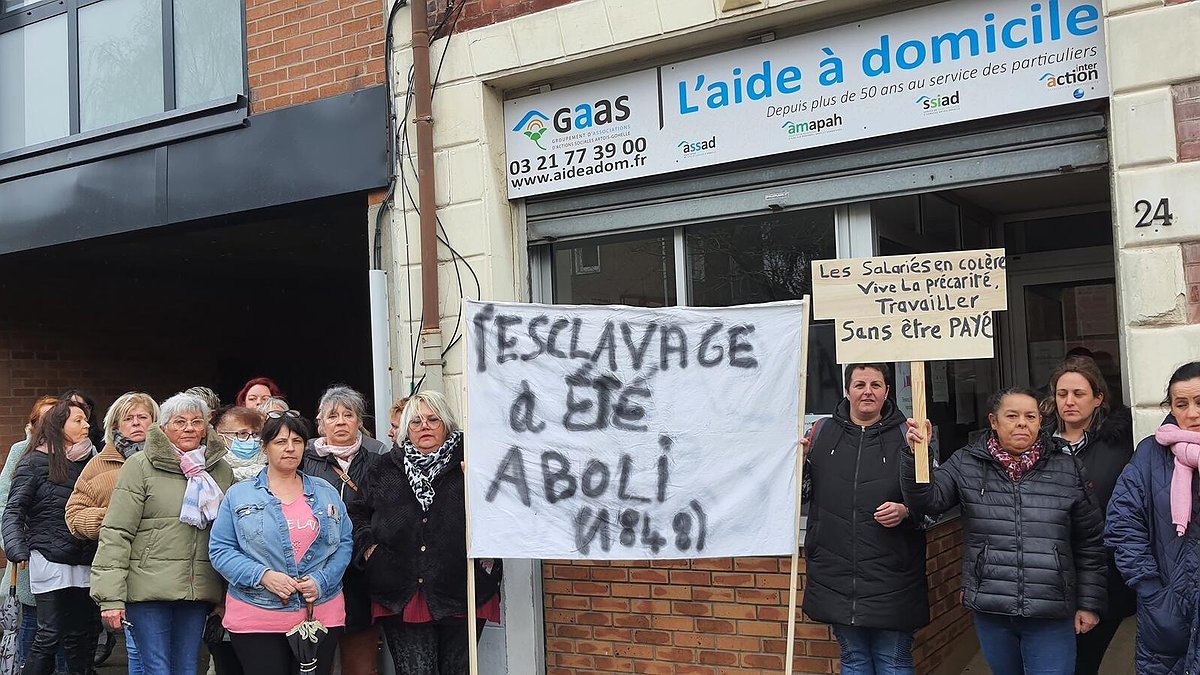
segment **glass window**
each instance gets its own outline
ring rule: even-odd
[[[243,65],[241,0],[174,0],[174,26],[176,106],[184,107],[243,92]]]
[[[690,304],[696,306],[724,306],[796,299],[811,293],[811,264],[813,260],[837,258],[833,208],[818,208],[688,227],[686,238],[689,272]],[[841,371],[836,362],[833,322],[812,323],[810,336],[807,408],[810,413],[827,413],[832,411],[842,396]]]
[[[66,136],[70,134],[67,31],[67,16],[62,14],[0,35],[0,107],[0,153]]]
[[[42,2],[42,0],[3,0],[2,8],[0,8],[0,12],[9,12],[28,6]]]
[[[648,234],[596,238],[553,245],[554,302],[561,304],[618,304],[648,307],[677,305],[673,240],[671,231]]]
[[[921,229],[924,236],[945,243],[947,248],[953,248],[958,246],[959,229],[959,209],[955,204],[937,195],[927,194],[921,196]]]
[[[86,131],[121,123],[164,111],[164,89],[162,37],[162,8],[160,0],[105,0],[82,8],[78,11],[80,102],[80,129]]]

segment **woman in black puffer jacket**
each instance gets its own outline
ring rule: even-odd
[[[32,436],[29,451],[17,467],[2,522],[5,552],[10,562],[28,562],[31,589],[37,601],[38,629],[23,671],[29,675],[48,675],[54,671],[55,654],[60,644],[65,652],[69,673],[91,673],[93,649],[99,626],[99,610],[89,597],[90,566],[96,551],[96,541],[78,539],[69,532],[65,518],[65,507],[77,479],[95,449],[88,435],[88,413],[81,404],[65,399],[44,414]]]
[[[995,675],[1020,675],[1028,669],[1043,674],[1072,675],[1075,664],[1075,635],[1094,628],[1104,607],[1106,592],[1102,517],[1077,459],[1056,451],[1048,436],[1042,433],[1037,391],[1012,387],[992,397],[989,418],[993,432],[955,453],[945,465],[932,470],[930,484],[916,484],[913,455],[906,453],[903,459],[902,486],[906,502],[928,514],[940,513],[956,505],[962,505],[964,540],[963,573],[964,605],[974,612],[977,632],[986,661]],[[911,419],[907,438],[913,443],[923,435]]]
[[[1133,454],[1132,420],[1130,410],[1124,407],[1111,408],[1107,384],[1095,362],[1087,356],[1073,356],[1064,360],[1051,376],[1049,383],[1050,395],[1041,403],[1048,434],[1061,452],[1074,456],[1080,461],[1103,515],[1106,511],[1118,478]],[[1094,675],[1098,673],[1105,654],[1122,621],[1136,612],[1136,597],[1117,570],[1111,550],[1107,550],[1107,606],[1096,629],[1077,636],[1077,658],[1075,675]],[[1132,669],[1132,662],[1124,664]]]

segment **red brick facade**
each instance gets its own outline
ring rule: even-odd
[[[567,4],[575,0],[461,0],[461,14],[457,24],[457,31],[463,31],[505,21],[521,16]],[[431,0],[430,5],[431,10],[436,8],[439,19],[446,0]]]
[[[606,562],[544,562],[543,569],[547,675],[581,675],[585,673],[641,673],[649,675],[722,675],[781,672],[784,664],[790,558],[723,559],[642,563]],[[970,627],[968,613],[959,605],[961,526],[954,520],[929,532],[928,571],[933,622],[919,633],[914,652],[920,673],[934,673],[948,658],[954,640]],[[807,622],[801,614],[797,621],[794,667],[796,673],[837,673],[838,648],[827,626]],[[804,584],[802,557],[800,589]]]
[[[1200,159],[1200,81],[1174,85],[1172,91],[1174,102],[1176,136],[1178,147],[1178,157],[1180,161],[1192,161]]]
[[[384,6],[379,0],[246,0],[247,36],[247,64],[252,112],[256,113],[302,103],[384,83]]]

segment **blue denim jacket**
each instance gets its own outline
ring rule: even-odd
[[[305,606],[301,597],[297,592],[284,607],[279,598],[260,584],[265,571],[274,570],[295,578],[310,576],[316,583],[320,592],[317,605],[332,598],[340,591],[343,574],[351,559],[352,547],[351,523],[339,494],[327,481],[301,473],[304,496],[319,524],[318,536],[300,561],[296,561],[280,500],[269,492],[265,467],[255,479],[235,483],[225,495],[209,537],[209,556],[213,566],[228,582],[230,594],[237,599],[263,609],[292,610]]]

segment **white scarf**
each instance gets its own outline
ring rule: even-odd
[[[336,458],[345,470],[360,448],[363,440],[363,435],[360,430],[357,435],[353,444],[346,446],[339,446],[328,443],[325,438],[319,438],[314,441],[314,450],[321,457],[327,457],[331,455]]]

